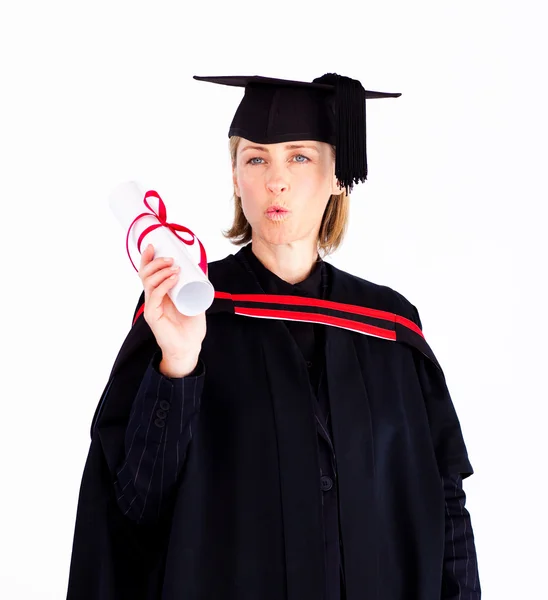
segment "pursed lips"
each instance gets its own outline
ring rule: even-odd
[[[281,206],[275,205],[269,207],[266,212],[269,213],[280,213],[289,212],[287,208]]]

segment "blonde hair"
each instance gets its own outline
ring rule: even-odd
[[[347,229],[349,210],[349,197],[343,189],[341,194],[331,196],[325,210],[322,220],[317,241],[319,254],[323,257],[333,253],[341,244]],[[222,232],[225,238],[229,239],[234,245],[243,245],[252,240],[252,229],[243,212],[241,199],[234,190],[233,194],[234,206],[234,219],[231,228]],[[229,140],[229,148],[232,167],[235,168],[236,164],[237,151],[239,143],[242,138],[237,136],[231,136]],[[336,147],[332,145],[333,158],[335,158]]]

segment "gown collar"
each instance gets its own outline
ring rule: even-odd
[[[264,293],[269,294],[294,295],[299,296],[313,297],[317,298],[322,297],[322,276],[325,266],[324,261],[320,258],[315,262],[312,270],[308,277],[302,281],[295,284],[287,282],[268,269],[258,258],[253,252],[252,247],[252,242],[241,249],[238,253],[246,260],[250,267]]]

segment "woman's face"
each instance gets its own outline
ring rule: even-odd
[[[236,194],[241,197],[243,211],[252,228],[254,240],[257,236],[267,243],[278,245],[309,239],[312,244],[316,243],[324,211],[331,195],[341,193],[334,173],[335,165],[331,146],[327,143],[314,141],[299,141],[270,144],[257,144],[242,138],[238,146],[236,166],[233,170],[233,180]],[[280,207],[280,212],[274,212]]]

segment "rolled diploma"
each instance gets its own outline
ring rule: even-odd
[[[210,307],[214,299],[214,290],[213,286],[189,252],[184,243],[180,240],[166,227],[159,227],[145,235],[141,245],[143,249],[151,243],[154,247],[154,258],[163,257],[172,257],[175,265],[180,267],[177,284],[167,292],[178,311],[187,316],[194,316],[203,312]],[[110,194],[109,201],[111,209],[127,234],[128,229],[135,218],[143,212],[150,212],[143,202],[144,194],[136,182],[132,181],[118,185]],[[136,250],[139,236],[146,228],[159,222],[156,217],[147,215],[138,220],[132,227],[129,237],[130,241]],[[152,197],[147,201],[157,211],[156,199]]]

